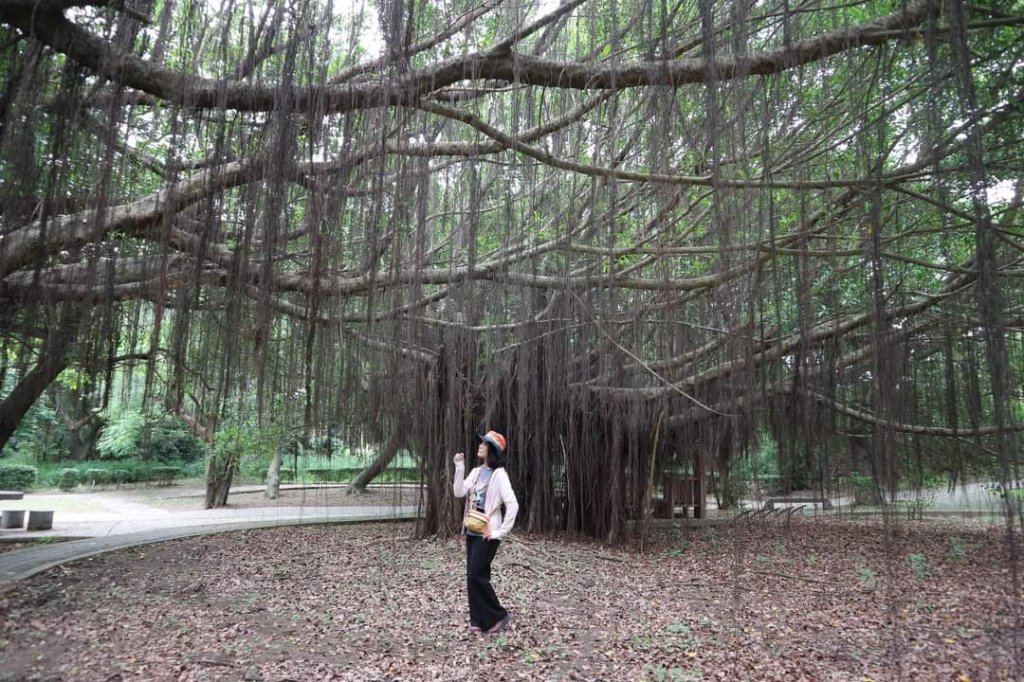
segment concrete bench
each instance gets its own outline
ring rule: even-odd
[[[0,500],[22,500],[25,494],[21,491],[4,490],[0,490]]]
[[[35,531],[48,530],[52,529],[54,512],[52,511],[29,511],[26,527],[26,531]]]
[[[5,529],[12,529],[34,531],[48,530],[52,529],[54,511],[48,510],[44,511],[38,510],[4,510],[0,515],[0,528]],[[27,514],[27,524],[26,521],[26,512]]]
[[[5,510],[0,513],[0,528],[5,529],[20,529],[24,526],[25,520],[25,510]]]

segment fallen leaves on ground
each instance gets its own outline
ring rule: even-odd
[[[1015,630],[1007,535],[1004,529],[933,521],[884,526],[880,523],[809,519],[788,526],[755,525],[660,532],[645,543],[645,553],[580,541],[523,536],[504,542],[493,567],[496,591],[516,618],[508,632],[490,638],[468,632],[463,545],[459,540],[413,540],[411,524],[285,528],[229,533],[132,548],[79,561],[11,586],[0,594],[0,679],[123,680],[616,680],[679,682],[686,680],[1008,680],[1014,678],[1013,655],[1022,634]]]

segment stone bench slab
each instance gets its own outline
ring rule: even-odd
[[[24,526],[25,520],[25,510],[4,510],[0,515],[0,528],[5,529],[20,529]]]
[[[54,512],[52,511],[29,511],[26,527],[26,531],[35,531],[48,530],[52,529]]]
[[[52,530],[54,512],[50,510],[45,511],[35,510],[3,510],[0,514],[0,528],[31,531]]]

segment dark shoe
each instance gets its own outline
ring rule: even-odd
[[[504,618],[497,623],[486,631],[486,634],[491,635],[499,633],[508,627],[512,619],[511,614],[507,614]]]

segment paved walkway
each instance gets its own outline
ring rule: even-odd
[[[919,491],[911,490],[900,490],[897,495],[897,500],[910,501],[919,500],[923,502],[927,511],[949,513],[973,513],[1002,514],[1005,508],[1003,500],[990,492],[991,483],[971,483],[957,487],[953,492],[943,488]],[[855,504],[853,496],[832,496],[830,501],[834,510],[851,510],[856,506],[857,511],[881,511],[881,508]],[[741,502],[741,508],[761,508],[763,500],[748,500]],[[795,497],[818,497],[818,492],[813,490],[794,493]],[[777,499],[784,496],[765,495]]]
[[[0,530],[0,541],[33,543],[29,547],[0,553],[0,587],[66,562],[130,546],[157,542],[184,537],[245,529],[326,523],[352,523],[415,519],[418,515],[417,506],[336,506],[326,504],[327,487],[309,489],[306,504],[207,510],[168,510],[145,504],[150,499],[202,497],[204,491],[190,488],[162,489],[133,489],[69,494],[51,493],[27,494],[21,503],[5,502],[2,508],[55,509],[53,529],[47,531],[30,532],[16,529]],[[232,489],[232,494],[262,491],[262,486],[239,486]],[[289,486],[287,490],[297,490],[302,486]]]
[[[419,515],[415,506],[401,507],[342,507],[324,508],[315,513],[309,508],[298,508],[298,513],[288,512],[290,508],[234,510],[240,512],[258,512],[239,516],[226,522],[214,512],[205,519],[193,519],[192,524],[181,520],[172,523],[154,524],[146,530],[146,521],[132,521],[117,525],[118,530],[132,529],[128,532],[120,532],[79,540],[40,544],[24,549],[0,553],[0,587],[25,578],[60,564],[105,552],[136,545],[152,543],[184,537],[248,529],[319,523],[352,523],[414,519]]]

